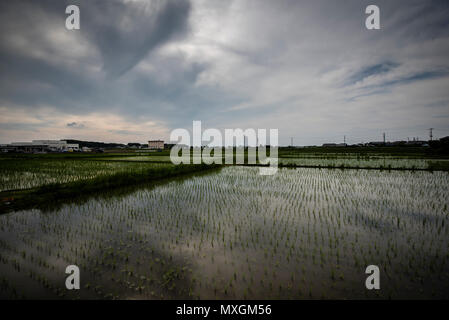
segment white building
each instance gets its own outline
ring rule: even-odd
[[[68,144],[67,141],[59,140],[34,140],[31,142],[13,142],[7,146],[7,151],[16,152],[24,152],[28,153],[35,152],[48,152],[46,151],[55,152],[71,152],[80,150],[79,144]]]
[[[162,140],[150,140],[149,142],[148,140],[148,145],[149,149],[164,149],[164,141]]]
[[[33,139],[32,144],[41,145],[47,145],[50,150],[53,151],[57,151],[61,152],[68,151],[79,151],[79,144],[68,144],[67,141],[59,140],[34,140]]]

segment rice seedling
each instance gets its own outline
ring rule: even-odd
[[[226,167],[219,172],[172,181],[153,187],[143,187],[130,193],[111,197],[96,197],[79,203],[73,202],[45,212],[34,209],[0,215],[0,272],[3,279],[19,279],[26,286],[17,286],[18,282],[0,280],[0,298],[14,298],[21,295],[30,297],[106,299],[127,298],[151,299],[190,298],[234,299],[239,298],[406,298],[447,297],[449,246],[449,233],[447,197],[449,186],[448,172],[308,169],[282,169],[274,176],[259,176],[257,168],[241,167]],[[367,264],[378,264],[384,280],[388,282],[388,290],[381,290],[377,295],[364,289],[364,269]],[[82,290],[66,291],[61,279],[68,264],[77,264],[82,270]],[[17,290],[24,287],[31,288],[24,293]]]

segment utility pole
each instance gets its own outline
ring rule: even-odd
[[[430,134],[429,132],[430,140],[431,141],[432,141],[433,135],[433,129],[435,128],[430,128],[429,130]]]
[[[346,136],[344,134],[344,144],[346,144]]]
[[[293,137],[291,137],[291,147],[293,147]]]
[[[385,146],[386,143],[386,135],[384,131],[383,136],[383,142]]]

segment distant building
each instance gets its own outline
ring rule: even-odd
[[[414,141],[409,141],[408,140],[407,145],[418,146],[428,146],[428,141],[412,140]]]
[[[128,148],[130,148],[139,149],[143,147],[144,146],[139,143],[129,143],[127,144]]]
[[[385,142],[381,141],[373,141],[371,142],[370,143],[369,141],[368,146],[384,146],[385,144]]]
[[[148,140],[148,145],[149,149],[164,149],[164,141],[162,140],[150,140],[149,142]]]
[[[389,146],[403,146],[407,144],[407,142],[402,140],[400,141],[386,142],[386,145]]]
[[[7,152],[37,153],[48,152],[68,152],[79,151],[79,144],[69,144],[65,141],[61,140],[34,140],[31,142],[12,142],[11,144],[7,145],[2,149]]]
[[[39,145],[47,145],[50,150],[51,151],[62,152],[66,152],[66,151],[70,152],[75,151],[79,151],[79,144],[68,144],[67,141],[59,140],[33,140],[32,142],[33,146],[34,144]]]
[[[326,143],[321,146],[323,147],[345,147],[348,145],[345,143],[338,143],[340,144],[332,143]]]

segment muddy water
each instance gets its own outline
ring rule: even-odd
[[[257,168],[227,167],[219,172],[177,180],[115,196],[95,197],[79,203],[70,203],[48,211],[32,210],[0,215],[0,298],[171,299],[175,298],[210,299],[259,298],[305,299],[334,298],[448,298],[449,269],[448,172],[388,172],[361,170],[280,169],[275,176],[259,176]],[[365,288],[365,267],[371,264],[380,266],[381,290],[370,291]],[[81,270],[81,289],[68,291],[65,287],[65,267],[74,264]]]

